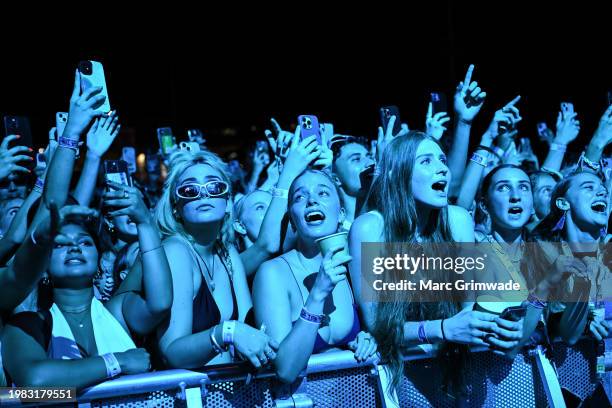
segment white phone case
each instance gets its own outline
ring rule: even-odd
[[[67,121],[68,117],[68,113],[66,112],[57,112],[56,115],[56,128],[57,138],[61,137],[64,131]]]
[[[106,96],[105,102],[101,106],[96,109],[101,112],[106,113],[110,112],[111,110],[107,88],[105,78],[103,67],[101,63],[96,61],[89,61],[92,65],[92,71],[91,75],[86,75],[81,72],[81,93],[85,92],[85,91],[91,87],[102,87],[102,91],[98,94]]]

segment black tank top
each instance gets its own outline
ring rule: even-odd
[[[193,301],[193,309],[192,332],[197,333],[207,330],[221,322],[221,316],[220,311],[210,291],[200,264],[200,261],[204,262],[200,255],[196,252],[197,256],[201,261],[195,260],[202,276],[202,281],[199,289]],[[233,280],[223,256],[218,255],[217,246],[215,245],[213,256],[218,256],[230,279],[230,287],[232,296],[233,306],[232,314],[229,320],[238,320],[238,307],[233,285]]]

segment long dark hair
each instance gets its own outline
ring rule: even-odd
[[[379,174],[374,180],[366,205],[368,210],[376,210],[382,214],[385,226],[384,237],[386,243],[416,243],[417,221],[418,217],[412,187],[412,178],[418,146],[426,139],[433,140],[422,132],[412,131],[406,135],[395,137],[385,149],[379,165]],[[379,350],[383,358],[389,363],[391,374],[391,387],[398,389],[403,371],[403,361],[401,351],[403,346],[404,326],[405,321],[414,321],[431,320],[450,317],[460,311],[457,303],[448,301],[430,302],[407,301],[405,297],[396,297],[390,301],[378,302],[376,309],[376,316],[373,333],[378,343]],[[431,211],[426,226],[421,235],[421,242],[440,243],[453,242],[448,216],[448,206]],[[443,347],[441,356],[448,357],[448,349],[455,346]],[[445,367],[450,363],[446,358]]]

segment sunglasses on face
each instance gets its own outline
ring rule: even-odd
[[[176,190],[176,194],[179,198],[186,199],[195,199],[199,198],[203,195],[213,198],[222,197],[228,194],[229,188],[228,184],[226,182],[219,180],[214,180],[204,184],[190,183],[179,186]]]

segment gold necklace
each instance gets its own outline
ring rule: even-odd
[[[85,312],[85,311],[89,312],[89,306],[87,306],[87,307],[78,311],[74,311],[62,310],[62,312],[65,316],[66,317],[70,317],[70,319],[73,323],[76,322],[79,328],[83,328],[85,319],[89,316],[89,313],[82,313]],[[82,316],[78,321],[72,316],[76,315],[80,315],[78,314],[82,314]]]

